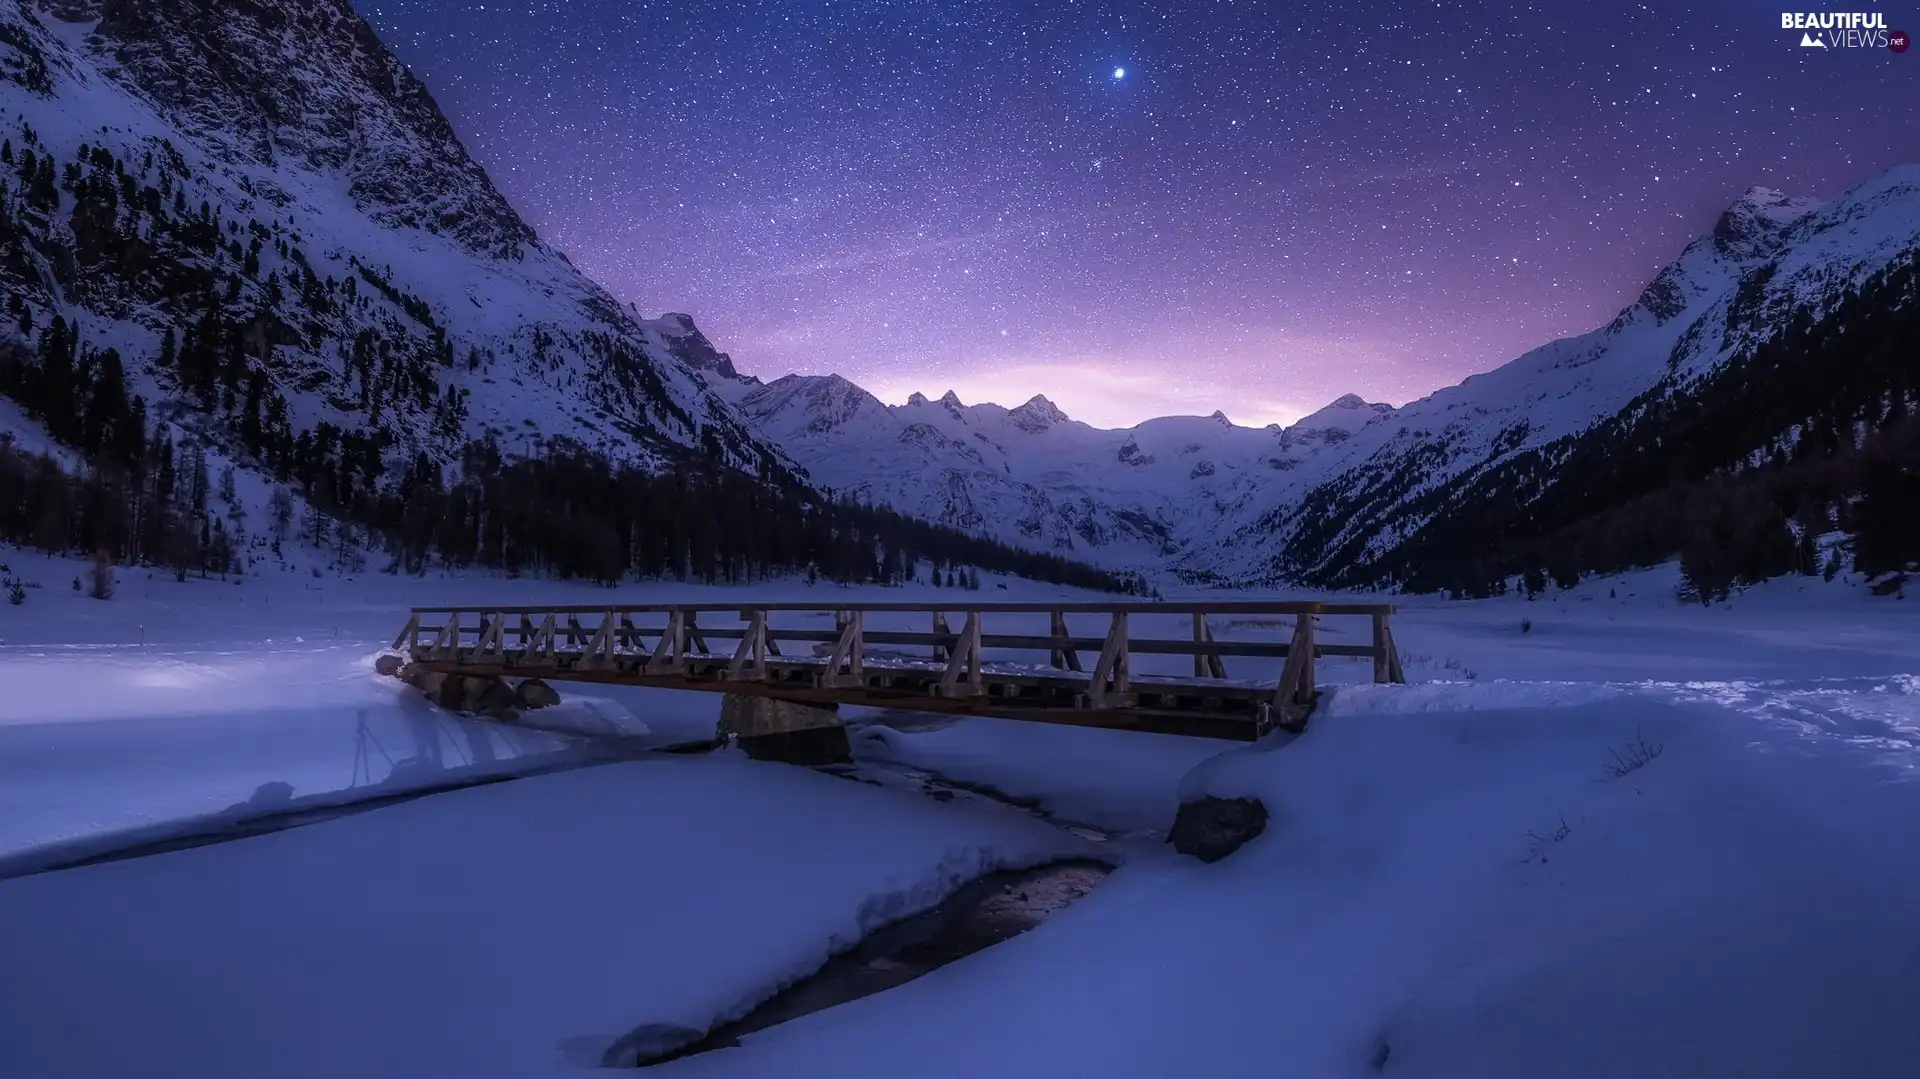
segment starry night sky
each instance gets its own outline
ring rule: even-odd
[[[1920,51],[1800,49],[1774,3],[1343,3],[851,0],[780,3],[702,0],[354,0],[432,91],[497,185],[549,242],[642,312],[688,311],[746,373],[839,372],[894,402],[915,390],[1012,405],[1043,391],[1075,417],[1104,425],[1220,408],[1240,423],[1284,422],[1349,391],[1397,404],[1607,319],[1749,185],[1828,197],[1895,164],[1920,161]],[[1892,27],[1920,31],[1919,8],[1886,12]]]

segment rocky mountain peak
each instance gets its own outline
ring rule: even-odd
[[[422,229],[448,236],[476,254],[513,259],[537,239],[466,151],[427,89],[387,48],[345,0],[65,0],[64,13],[99,17],[86,47],[106,60],[103,70],[167,114],[181,129],[236,163],[274,168],[286,164],[341,176],[359,208],[381,225]],[[262,197],[284,205],[290,193],[265,190]]]
[[[1821,205],[1819,200],[1808,198],[1792,198],[1774,189],[1756,186],[1751,188],[1730,206],[1717,220],[1711,234],[1714,247],[1723,256],[1736,262],[1765,257],[1778,246],[1785,231]]]
[[[1069,420],[1068,416],[1044,395],[1035,395],[1024,404],[1009,411],[1009,418],[1017,428],[1027,431],[1037,433]]]

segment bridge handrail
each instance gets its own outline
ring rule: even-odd
[[[1243,615],[1276,614],[1368,615],[1397,613],[1397,605],[1294,601],[1169,601],[1101,603],[1095,602],[957,602],[903,603],[784,602],[780,603],[712,602],[627,604],[414,606],[411,614],[478,613],[516,615],[553,613],[560,614],[648,613],[753,611],[782,612],[842,611],[870,613],[929,613],[937,612],[1110,614],[1115,612],[1142,615]]]
[[[581,671],[629,670],[635,679],[677,679],[697,663],[725,662],[720,688],[747,680],[779,680],[798,657],[781,657],[777,643],[810,641],[826,647],[804,661],[820,668],[812,682],[825,691],[867,686],[867,659],[884,660],[870,645],[926,646],[942,673],[928,691],[936,698],[987,698],[995,678],[1005,678],[983,654],[989,649],[1050,653],[1049,665],[1066,677],[1085,676],[1084,708],[1095,711],[1127,708],[1133,698],[1131,658],[1135,654],[1190,655],[1195,683],[1219,684],[1227,680],[1224,656],[1282,658],[1285,664],[1268,701],[1259,706],[1260,723],[1303,724],[1317,697],[1314,664],[1323,656],[1372,659],[1374,682],[1404,683],[1405,673],[1389,625],[1394,605],[1311,601],[995,602],[959,600],[954,602],[882,603],[770,603],[732,602],[416,607],[393,645],[419,662],[514,665],[530,658],[553,665],[564,656]],[[1288,642],[1220,640],[1212,635],[1210,617],[1292,615],[1293,629]],[[1315,626],[1322,616],[1366,616],[1372,624],[1369,644],[1321,644]],[[1185,616],[1192,626],[1191,641],[1135,636],[1131,616]],[[985,632],[985,615],[1050,615],[1047,632]],[[865,628],[868,613],[929,615],[929,631]],[[772,626],[770,615],[780,613],[833,614],[833,630]],[[1072,614],[1105,616],[1110,620],[1104,637],[1076,636],[1066,620]],[[740,627],[700,626],[701,613],[731,614],[745,624]],[[707,643],[707,638],[739,642],[730,659]],[[665,626],[637,625],[631,615],[665,615]],[[1098,654],[1090,670],[1081,663],[1082,652]],[[948,613],[965,616],[958,628],[947,621]]]

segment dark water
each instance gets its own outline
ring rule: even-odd
[[[739,1038],[781,1023],[902,985],[931,971],[1023,933],[1091,892],[1111,870],[1105,864],[1070,860],[1027,870],[993,873],[969,883],[937,907],[869,935],[853,949],[829,960],[820,971],[773,996],[746,1016],[704,1034],[683,1028],[652,1026],[639,1029],[609,1050],[604,1063],[616,1066],[647,1066],[689,1055],[738,1045]]]

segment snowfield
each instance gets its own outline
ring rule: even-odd
[[[1365,685],[1366,664],[1324,663],[1324,700],[1307,733],[1250,746],[1006,722],[854,712],[856,757],[989,787],[1127,840],[1098,844],[1015,809],[747,761],[737,751],[592,764],[595,742],[438,714],[369,669],[409,602],[609,595],[531,580],[250,578],[243,586],[124,577],[120,599],[101,604],[57,587],[73,566],[7,555],[43,584],[23,610],[0,608],[0,677],[12,689],[0,732],[0,1074],[30,1076],[578,1076],[633,1032],[724,1022],[879,925],[933,904],[978,872],[1088,854],[1124,863],[1097,891],[1035,930],[894,989],[745,1037],[738,1046],[657,1066],[661,1075],[1540,1076],[1910,1076],[1920,1043],[1906,1004],[1920,993],[1920,783],[1920,605],[1866,597],[1858,583],[1783,578],[1710,609],[1676,604],[1671,567],[1583,585],[1539,600],[1408,601],[1394,624],[1414,686]],[[423,797],[252,838],[44,873],[50,859],[315,798],[321,804],[529,768],[550,773]],[[561,686],[582,730],[603,722],[642,747],[710,733],[716,698]],[[1183,797],[1258,797],[1272,813],[1267,832],[1224,861],[1204,866],[1154,841]],[[988,593],[844,590],[854,598],[1037,599],[1060,594],[989,581]],[[689,585],[630,585],[633,601],[726,594]],[[819,598],[826,587],[776,582],[753,594]],[[1234,635],[1283,636],[1286,626],[1241,625]],[[363,726],[386,752],[358,755]]]
[[[466,790],[245,841],[16,879],[0,887],[0,1015],[6,1029],[0,1071],[16,1076],[277,1076],[412,1075],[518,1076],[575,1074],[636,1028],[652,1024],[703,1028],[812,969],[870,929],[930,905],[979,873],[1081,852],[1072,839],[1011,809],[957,809],[806,771],[732,758],[656,758]]]

